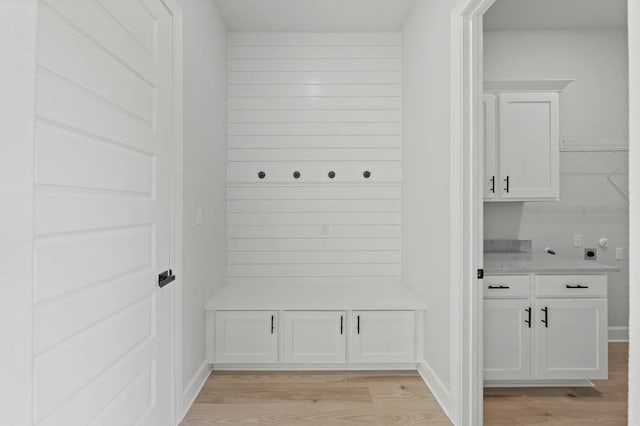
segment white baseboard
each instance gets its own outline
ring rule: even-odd
[[[328,364],[324,363],[305,364],[287,363],[263,364],[238,364],[229,363],[225,364],[214,364],[213,367],[216,371],[356,371],[379,370],[417,370],[416,363],[332,363]]]
[[[182,401],[182,413],[181,422],[186,415],[193,404],[200,391],[204,385],[212,370],[212,367],[206,359],[199,368],[193,378],[189,382],[184,391]]]
[[[629,327],[612,326],[608,328],[608,342],[629,342]]]
[[[450,396],[449,391],[424,358],[422,358],[417,367],[417,370],[425,383],[432,393],[447,416],[451,419],[450,404]]]

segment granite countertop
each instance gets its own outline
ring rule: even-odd
[[[593,261],[558,255],[552,255],[544,253],[484,253],[484,269],[486,274],[531,273],[558,274],[598,274],[618,271],[619,268],[602,264]]]

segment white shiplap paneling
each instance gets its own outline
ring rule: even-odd
[[[228,188],[228,278],[230,283],[258,282],[267,285],[278,282],[321,283],[387,283],[400,281],[401,79],[401,36],[395,33],[361,34],[235,33],[229,35],[229,95]],[[295,170],[301,173],[299,178],[294,177]],[[335,172],[335,177],[329,177],[329,171]],[[372,174],[365,179],[365,170]]]

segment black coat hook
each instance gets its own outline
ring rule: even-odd
[[[299,179],[301,175],[302,174],[298,171],[294,171],[293,176],[295,179]]]
[[[336,174],[334,171],[329,171],[328,176],[331,179],[335,178]]]
[[[259,179],[264,179],[266,175],[267,174],[263,171],[260,171],[258,174]]]
[[[364,179],[365,178],[367,179],[370,178],[371,174],[371,172],[367,170],[363,172]]]

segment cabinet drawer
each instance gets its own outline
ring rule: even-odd
[[[483,280],[483,292],[484,298],[528,298],[530,294],[530,285],[531,279],[529,275],[506,275],[502,276],[486,276]]]
[[[535,290],[536,296],[553,297],[606,297],[607,293],[607,277],[604,275],[537,275],[536,280]]]

